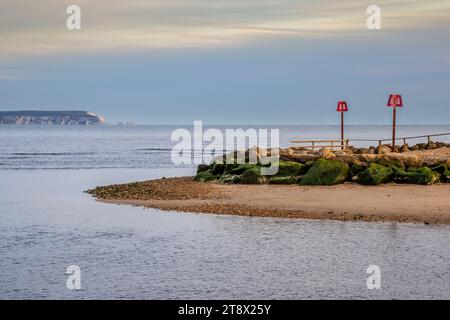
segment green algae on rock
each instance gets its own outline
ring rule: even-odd
[[[441,175],[437,172],[431,170],[430,168],[426,167],[422,167],[417,169],[415,168],[409,168],[407,172],[408,174],[408,182],[414,184],[428,185],[435,184],[440,182],[440,177]]]
[[[382,183],[386,183],[390,181],[390,176],[395,172],[391,168],[382,166],[381,164],[371,163],[368,168],[363,171],[358,177],[357,182],[364,185],[378,185]]]
[[[270,178],[269,184],[294,184],[298,183],[301,178],[301,176],[275,176]]]
[[[219,177],[217,176],[212,174],[212,173],[209,168],[208,170],[204,171],[202,171],[198,172],[194,178],[194,180],[202,182],[210,181],[215,180]]]
[[[347,178],[350,170],[348,165],[339,161],[334,160],[318,159],[314,164],[300,181],[300,185],[333,185],[343,183]]]
[[[237,183],[248,184],[293,184],[298,183],[302,185],[332,185],[347,182],[354,182],[365,185],[376,185],[389,182],[400,183],[429,185],[441,182],[450,182],[450,159],[446,158],[445,152],[441,155],[434,158],[405,153],[388,153],[379,155],[371,154],[362,154],[325,151],[301,151],[297,153],[291,150],[290,152],[284,152],[276,163],[272,163],[271,166],[279,166],[276,175],[265,176],[261,174],[263,168],[271,164],[262,164],[261,158],[257,158],[257,162],[253,164],[247,163],[239,164],[232,160],[237,158],[239,154],[249,159],[249,152],[235,152],[212,161],[210,165],[203,164],[199,165],[195,181],[210,181],[214,180],[226,184],[233,184]],[[221,163],[220,159],[224,159],[229,162]]]

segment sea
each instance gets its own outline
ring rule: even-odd
[[[196,166],[192,164],[174,165],[170,155],[176,142],[170,139],[176,129],[184,128],[192,132],[192,126],[39,126],[1,125],[0,130],[0,299],[450,299],[450,226],[383,222],[347,222],[184,213],[97,202],[84,191],[94,186],[168,177],[194,175]],[[339,139],[340,128],[336,126],[261,126],[256,128],[279,129],[281,146],[290,146],[292,140]],[[372,140],[387,139],[392,135],[390,126],[347,126],[346,135],[358,147],[376,145]],[[450,132],[450,126],[399,126],[397,137],[406,137]],[[77,278],[79,289],[70,285],[74,266],[78,269]],[[241,126],[215,126],[223,132],[228,128],[250,128]],[[407,141],[411,144],[426,142],[426,137]],[[377,270],[378,286],[373,286],[373,270]],[[435,139],[450,143],[449,135]],[[192,154],[201,152],[193,147]]]

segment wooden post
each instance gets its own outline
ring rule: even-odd
[[[382,140],[379,140],[378,154],[381,154]]]
[[[395,152],[396,136],[396,108],[394,105],[393,110],[393,123],[392,140],[392,152]]]
[[[344,112],[341,112],[341,147],[342,145],[341,150],[345,149],[344,148]]]

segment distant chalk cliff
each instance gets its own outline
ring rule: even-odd
[[[103,124],[105,123],[105,119],[93,113],[84,111],[48,111],[27,110],[23,111],[0,111],[0,124],[41,124],[64,125],[80,125]]]

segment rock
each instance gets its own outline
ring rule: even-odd
[[[350,154],[345,154],[341,155],[336,155],[336,156],[335,160],[340,161],[340,162],[348,164],[349,166],[353,164],[355,160],[356,161],[359,161],[359,156]]]
[[[431,166],[431,170],[440,173],[438,174],[443,174],[447,169],[446,165],[444,164],[446,163],[441,163],[436,165],[432,167]]]
[[[213,180],[217,179],[217,176],[213,175],[210,170],[205,170],[207,171],[202,171],[198,173],[197,174],[194,178],[195,182],[196,181],[204,182]]]
[[[391,146],[387,145],[383,145],[381,146],[376,148],[375,151],[377,154],[381,154],[390,153],[392,152],[392,150]]]
[[[228,174],[232,172],[232,170],[237,168],[240,166],[237,164],[225,164],[225,167],[224,174]],[[241,174],[244,171],[246,170],[242,170]]]
[[[419,143],[416,145],[418,148],[418,150],[426,150],[428,145],[425,143]]]
[[[445,178],[445,182],[449,183],[450,181],[450,170],[448,169],[444,171],[442,175]]]
[[[245,184],[263,184],[267,182],[268,182],[268,178],[260,175],[260,169],[259,167],[257,168],[252,168],[243,172],[240,176],[240,183]]]
[[[357,151],[360,151],[357,153],[362,154],[374,154],[373,150],[372,150],[368,148],[361,148]]]
[[[353,153],[355,148],[354,146],[348,146],[347,149],[348,152]]]
[[[226,165],[224,164],[219,163],[215,163],[212,167],[211,169],[211,173],[214,175],[220,175],[224,173]]]
[[[254,163],[259,161],[260,159],[260,152],[261,150],[257,147],[253,147],[245,151],[245,161],[246,163],[250,163],[250,160]],[[267,153],[267,150],[264,151]]]
[[[392,163],[398,162],[398,166],[399,165],[402,167],[421,167],[423,164],[421,157],[415,154],[407,153],[389,153],[378,156],[378,157],[374,162],[381,164],[385,163],[394,162]],[[404,166],[401,166],[400,161],[404,163]],[[380,158],[385,160],[381,160],[381,163],[379,163]]]
[[[402,160],[397,157],[387,154],[377,157],[379,158],[376,161],[376,163],[386,167],[390,167],[393,166],[405,169],[406,167]]]
[[[402,168],[394,166],[390,168],[394,171],[394,174],[392,176],[392,181],[396,183],[409,183],[408,179],[409,175],[409,173],[403,168]]]
[[[225,155],[222,155],[215,157],[210,161],[210,165],[214,165],[216,163],[226,163],[226,159],[227,155],[223,154]],[[231,161],[228,163],[232,163]]]
[[[218,164],[237,164],[238,160],[243,161],[248,164],[248,152],[247,155],[247,160],[246,157],[246,152],[244,151],[234,151],[227,154],[221,155],[213,158],[210,163],[211,165]]]
[[[240,180],[240,176],[236,175],[228,174],[224,174],[220,177],[219,181],[223,183],[228,184],[238,183]]]
[[[259,169],[259,166],[255,164],[238,164],[240,165],[234,164],[227,165],[229,164],[227,164],[224,172],[227,173],[237,175],[239,175],[248,170],[255,168]]]
[[[357,160],[354,160],[354,161],[351,166],[350,171],[350,175],[353,176],[351,177],[356,176],[363,171],[368,167],[368,163]]]
[[[438,147],[436,143],[432,142],[430,142],[429,144],[428,142],[426,149],[430,150],[437,149]]]
[[[301,163],[306,163],[311,161],[315,161],[319,159],[320,157],[319,155],[307,154],[295,154],[295,155],[290,157],[288,160],[294,160]]]
[[[210,165],[202,164],[200,164],[199,166],[198,164],[197,173],[208,170],[209,168],[210,170]]]
[[[405,144],[401,147],[401,151],[404,152],[410,151],[409,150],[409,146],[407,143]]]
[[[291,148],[286,148],[288,149],[281,149],[280,152],[280,156],[290,156],[295,154],[295,150]]]
[[[300,182],[301,185],[332,185],[342,183],[346,181],[349,171],[349,166],[341,162],[334,160],[318,159],[303,177]]]
[[[305,168],[305,173],[314,165],[315,161],[309,161],[304,164],[305,165],[304,170]]]
[[[376,161],[378,158],[378,156],[377,155],[365,154],[363,156],[362,154],[360,160],[368,163],[372,163]]]
[[[422,160],[423,166],[432,167],[440,163],[438,162],[440,161],[435,160],[437,159],[433,157],[426,157],[422,158]]]
[[[401,146],[396,145],[396,147],[395,145],[393,149],[391,146],[391,152],[398,153],[400,152],[401,148]]]
[[[375,163],[371,163],[367,169],[360,173],[357,182],[364,185],[378,185],[382,183],[386,183],[390,181],[390,177],[394,172],[391,168],[380,165]]]
[[[320,151],[321,158],[328,159],[332,159],[336,157],[336,156],[332,150],[325,148],[321,150]]]
[[[306,171],[305,165],[297,162],[291,161],[279,161],[279,168],[278,172],[275,176],[297,176],[305,174],[307,170]]]
[[[393,158],[400,159],[406,166],[407,167],[421,167],[423,164],[422,160],[420,159],[422,158],[417,155],[413,154],[389,154],[388,157]]]
[[[300,178],[299,176],[273,176],[272,178],[271,176],[269,183],[272,184],[297,184]]]
[[[426,167],[422,167],[417,169],[416,168],[412,168],[408,169],[407,173],[408,175],[407,179],[408,183],[416,184],[429,185],[437,183],[441,182],[440,181],[440,174],[431,170],[430,168]]]

